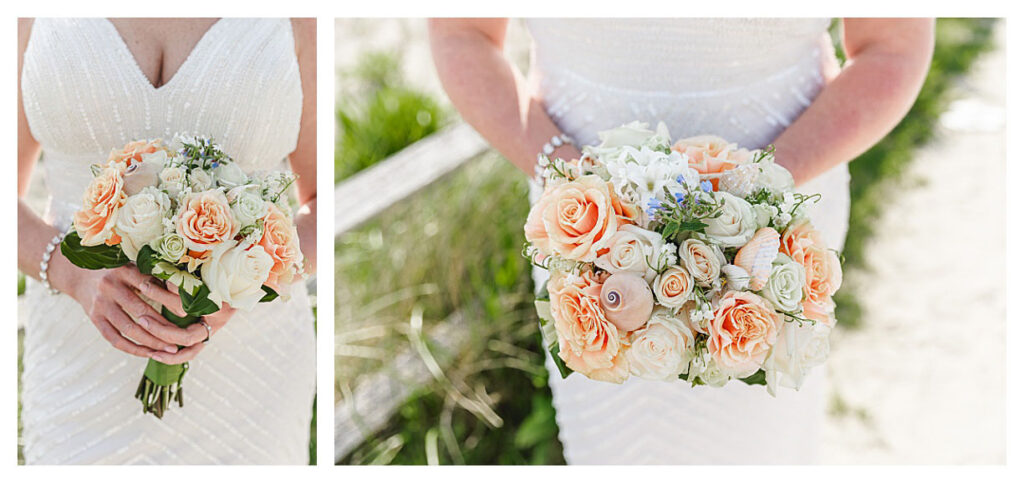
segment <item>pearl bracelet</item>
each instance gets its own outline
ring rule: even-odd
[[[552,154],[557,148],[566,144],[573,144],[573,140],[567,134],[561,133],[554,136],[542,146],[541,152],[537,154],[537,163],[535,166],[535,175],[539,178],[543,170],[546,158]]]
[[[53,238],[46,247],[39,266],[39,273],[40,279],[45,289],[52,295],[58,295],[60,292],[51,286],[48,279],[48,264],[55,249],[61,242],[64,237],[59,234],[53,237]]]

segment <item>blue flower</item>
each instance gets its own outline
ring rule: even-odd
[[[681,204],[683,203],[685,199],[685,195],[679,192],[674,193],[674,194],[677,204]]]
[[[679,184],[684,184],[685,180],[683,176],[684,175],[678,175],[676,178],[676,182]]]
[[[703,180],[705,181],[701,181],[700,185],[702,190],[709,193],[712,191],[713,187],[711,182],[707,180]]]

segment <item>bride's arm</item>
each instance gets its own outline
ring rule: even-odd
[[[97,329],[114,347],[127,353],[142,357],[169,356],[178,350],[168,339],[153,335],[153,328],[168,326],[174,329],[171,333],[186,335],[185,331],[176,328],[139,297],[140,293],[157,300],[178,299],[151,277],[142,275],[133,265],[111,270],[87,271],[73,265],[56,249],[53,253],[46,273],[52,287],[70,296],[80,303]],[[18,92],[18,265],[20,272],[36,279],[40,279],[40,263],[46,246],[61,231],[42,220],[23,200],[27,194],[33,169],[41,151],[41,146],[31,133],[22,103],[21,75],[24,53],[32,26],[32,19],[19,19]],[[132,317],[151,325],[147,329],[134,321]]]
[[[830,81],[813,102],[775,141],[777,161],[791,171],[798,185],[809,180],[837,165],[851,160],[868,149],[895,127],[913,104],[927,73],[933,49],[934,23],[933,19],[845,19],[843,23],[843,40],[848,59],[846,66]]]
[[[503,50],[508,19],[431,19],[428,24],[434,61],[441,81],[452,102],[463,118],[508,159],[532,178],[537,155],[547,141],[561,132],[546,113],[540,100],[531,94],[536,91],[528,85],[522,74],[504,54]],[[554,155],[570,159],[578,157],[580,152],[574,147],[567,144],[555,150]]]
[[[290,168],[299,176],[296,182],[300,207],[296,219],[296,225],[299,236],[301,250],[304,256],[306,273],[313,274],[316,269],[316,218],[317,214],[316,159],[317,140],[316,123],[316,22],[311,19],[293,19],[292,22],[296,45],[296,54],[298,59],[303,97],[303,103],[299,135],[295,151],[289,155]]]

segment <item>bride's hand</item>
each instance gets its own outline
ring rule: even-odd
[[[203,342],[214,334],[227,323],[236,311],[225,303],[221,309],[202,318],[210,328],[209,334],[204,325],[197,323],[193,324],[183,329],[169,322],[141,322],[150,324],[147,329],[156,336],[184,347],[175,353],[157,353],[152,357],[163,364],[180,364],[194,359],[205,346]],[[167,289],[153,298],[177,316],[184,316],[185,312],[182,307],[177,287],[168,283]]]
[[[73,298],[81,305],[92,322],[106,340],[117,349],[136,356],[154,358],[179,352],[175,342],[158,334],[147,327],[173,325],[165,319],[151,306],[141,298],[140,294],[155,300],[171,295],[157,279],[143,274],[132,264],[109,270],[84,270],[74,266],[62,256],[55,256],[51,267],[52,281],[56,287]]]

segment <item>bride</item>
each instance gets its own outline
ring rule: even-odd
[[[638,119],[653,126],[664,120],[675,139],[712,133],[751,149],[775,144],[777,161],[790,170],[801,190],[826,196],[812,211],[812,220],[832,248],[841,249],[846,232],[849,207],[848,162],[883,137],[910,108],[927,72],[932,49],[933,21],[921,19],[849,19],[842,22],[847,65],[840,70],[827,31],[829,19],[530,19],[526,23],[534,42],[530,75],[526,79],[502,53],[507,19],[440,19],[430,21],[432,50],[443,85],[460,114],[514,164],[532,177],[539,152],[554,138],[563,134],[575,142],[556,147],[553,156],[569,159],[580,156],[579,145],[598,144],[597,133]],[[820,368],[799,392],[787,390],[773,399],[760,387],[732,382],[720,389],[632,379],[620,386],[576,376],[562,379],[549,358],[550,381],[565,458],[570,464],[701,463],[814,463],[825,411],[824,376]],[[543,272],[534,274],[538,287],[544,283]]]
[[[27,464],[141,463],[174,464],[306,464],[315,378],[313,313],[304,283],[292,284],[290,299],[261,304],[248,314],[225,308],[186,329],[179,329],[150,308],[141,297],[180,308],[177,295],[131,266],[93,272],[75,267],[55,249],[49,263],[42,263],[56,236],[65,232],[91,178],[89,164],[105,160],[110,150],[132,140],[159,138],[170,141],[176,133],[210,136],[246,171],[280,169],[286,159],[297,176],[299,211],[296,221],[308,274],[315,268],[316,167],[315,162],[315,21],[279,19],[88,19],[19,19],[19,269],[30,277],[50,284],[28,284],[23,383],[24,454]],[[148,357],[169,364],[190,361],[185,407],[173,407],[162,420],[141,412],[139,401],[132,397]],[[49,195],[45,213],[40,217],[24,203],[33,169],[40,158]]]

